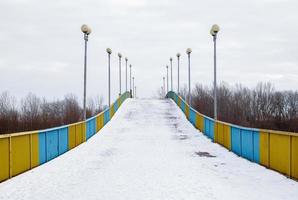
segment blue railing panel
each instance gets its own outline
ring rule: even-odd
[[[59,155],[60,155],[66,152],[67,150],[68,152],[68,128],[66,127],[67,128],[63,128],[59,129]]]
[[[242,146],[240,147],[242,147],[241,152],[242,152],[242,156],[248,159],[249,160],[253,161],[253,131],[245,130],[241,130],[241,142]]]
[[[232,147],[231,148],[233,152],[240,156],[241,156],[241,133],[240,129],[235,127],[231,127],[231,131],[232,143],[231,142]]]

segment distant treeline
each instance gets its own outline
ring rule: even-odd
[[[227,84],[223,83],[218,88],[218,119],[222,121],[232,123],[238,125],[249,127],[298,132],[298,91],[276,91],[271,83],[258,83],[255,88],[251,89],[238,84],[233,87],[229,87]],[[214,118],[213,105],[213,87],[209,87],[197,84],[192,91],[192,107],[201,113],[210,117]],[[184,87],[181,94],[185,98],[187,91]]]
[[[8,92],[0,93],[0,134],[44,129],[68,124],[72,123],[77,122],[83,119],[82,115],[83,111],[78,99],[75,95],[71,94],[66,95],[63,100],[48,101],[44,98],[40,98],[35,95],[30,93],[25,97],[21,99],[20,103],[17,103],[16,97],[11,96]],[[99,97],[94,98],[89,98],[87,102],[87,117],[93,116],[100,112],[104,109],[103,104],[103,99]]]

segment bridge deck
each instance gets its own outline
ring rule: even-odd
[[[0,184],[0,199],[133,199],[230,199],[298,199],[298,183],[281,175],[238,157],[232,153],[212,142],[197,131],[186,119],[181,111],[169,100],[127,100],[108,125],[86,143],[54,160],[19,176]]]

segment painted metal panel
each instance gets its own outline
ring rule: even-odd
[[[189,113],[190,118],[189,118],[191,123],[195,126],[196,126],[196,114],[194,110],[192,108],[191,110],[190,108]]]
[[[188,120],[189,118],[190,120],[190,109],[188,105],[185,105],[185,114]]]
[[[113,104],[110,109],[110,119],[114,116],[115,112],[115,104]]]
[[[118,110],[122,103],[121,100],[121,99],[120,97],[117,101],[117,110]]]
[[[181,100],[181,108],[184,113],[185,113],[185,102]]]
[[[91,132],[92,130],[92,134],[93,136],[96,132],[96,122],[95,117],[92,121]]]
[[[97,133],[100,129],[100,116],[97,116],[96,119],[96,131]]]
[[[38,132],[31,134],[31,143],[32,141],[31,146],[32,146],[31,149],[32,150],[31,155],[31,168],[35,167],[39,165],[39,136]]]
[[[110,109],[109,109],[105,111],[104,114],[104,125],[106,125],[106,123],[110,121]]]
[[[47,154],[46,147],[46,134],[45,132],[41,132],[38,134],[39,140],[39,164],[42,164],[46,162],[47,161],[47,157],[46,152]]]
[[[87,129],[86,138],[87,140],[91,137],[96,133],[95,126],[96,125],[95,122],[96,118],[92,118],[94,119],[87,121],[89,122],[86,122],[87,127],[86,131]]]
[[[76,125],[70,125],[68,128],[68,150],[73,149],[76,145]]]
[[[261,131],[260,134],[260,164],[265,166],[268,167],[269,167],[269,133],[268,133]]]
[[[104,126],[104,114],[100,115],[100,127],[99,125],[100,129]]]
[[[210,128],[209,123],[209,122],[207,118],[204,117],[204,131],[205,135],[207,135],[210,139],[209,131],[209,126]]]
[[[0,138],[0,182],[1,182],[9,178],[9,166],[10,160],[9,155],[10,143],[9,145],[10,140],[9,137],[5,137],[7,138]]]
[[[291,174],[292,177],[298,180],[298,136],[290,136],[292,137],[291,140],[292,144],[291,145]]]
[[[204,118],[201,114],[200,116],[201,124],[201,132],[205,131],[204,130]]]
[[[51,160],[55,158],[59,155],[58,150],[59,146],[58,145],[58,130],[54,130],[52,131],[46,132],[46,149],[47,161]]]
[[[12,165],[11,166],[12,172],[12,176],[14,176],[26,171],[30,169],[30,165],[31,161],[30,156],[30,148],[31,150],[30,143],[30,135],[22,135],[18,136],[15,136],[11,138],[11,150],[12,154],[11,156],[12,162],[11,160]]]
[[[92,120],[88,120],[86,123],[87,126],[86,131],[87,129],[86,135],[86,139],[88,140],[91,136],[92,138],[93,133],[92,135]]]
[[[215,125],[214,121],[210,120],[209,121],[209,131],[210,129],[209,133],[210,131],[209,135],[210,133],[210,138],[211,138],[213,142],[214,140],[214,133]]]
[[[196,117],[194,118],[196,119],[195,122],[195,127],[199,130],[201,131],[200,125],[201,127],[201,120],[200,122],[201,119],[198,113],[195,113]]]
[[[231,148],[233,152],[240,156],[241,156],[242,152],[241,149],[242,151],[241,138],[241,131],[240,129],[235,127],[231,127],[231,132],[232,132],[231,134],[232,146]]]
[[[178,103],[178,97],[175,93],[174,97],[174,101],[176,102],[177,105]]]
[[[242,155],[243,157],[249,159],[247,160],[253,161],[253,131],[245,130],[242,129],[241,132],[241,138],[242,150],[241,148]]]
[[[215,142],[217,142],[222,145],[224,145],[224,131],[223,124],[219,122],[216,122],[216,131],[215,138]]]
[[[104,114],[103,113],[101,114],[97,117],[97,123],[96,124],[97,128],[97,132],[103,127],[104,123],[103,120],[104,122]]]
[[[84,137],[83,133],[84,134],[82,125],[84,124],[82,123],[78,123],[80,124],[76,124],[75,128],[76,134],[76,146],[77,146],[82,143],[84,142]]]
[[[253,143],[254,141],[253,146],[253,161],[257,163],[260,163],[260,133],[256,131],[253,131]]]
[[[269,149],[270,161],[269,159],[270,164],[270,168],[271,168],[280,172],[287,175],[290,175],[290,136],[286,135],[282,135],[271,133],[270,134],[270,145]]]
[[[68,151],[68,127],[64,128],[59,129],[59,139],[58,137],[59,141],[59,153],[58,151],[59,155],[60,155]]]
[[[223,144],[227,149],[231,150],[231,128],[230,126],[225,124],[224,126],[223,124],[223,130],[224,128],[223,133],[224,133],[223,136]]]

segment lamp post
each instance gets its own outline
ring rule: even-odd
[[[86,120],[86,87],[87,79],[86,81],[87,71],[87,47],[88,37],[91,32],[91,28],[84,24],[84,25],[81,26],[81,30],[84,34],[85,47],[84,52],[84,86],[83,103],[83,120]]]
[[[132,77],[132,82],[133,80],[132,87],[133,90],[132,95],[133,99],[135,97],[135,93],[133,92],[135,92],[134,89],[134,77]]]
[[[168,93],[169,89],[168,84],[169,84],[168,81],[169,83],[168,76],[168,65],[166,66],[167,72],[167,88],[166,92]]]
[[[180,53],[177,53],[176,57],[177,55],[178,67],[178,82],[177,91],[178,95],[180,94],[179,83],[180,85],[179,81],[180,83],[179,76],[179,69],[180,65],[179,67],[180,63],[180,55],[181,57]]]
[[[135,85],[135,98],[137,98],[137,87]]]
[[[171,69],[170,67],[171,73],[171,91],[173,91],[173,83],[172,70],[172,62],[173,60],[171,56],[170,61],[170,65]]]
[[[131,77],[132,79],[131,75],[131,71],[132,65],[130,63],[130,94],[132,98],[132,89],[131,80],[132,82]]]
[[[190,55],[192,51],[191,47],[190,49],[189,47],[186,51],[186,52],[188,56],[188,103],[191,107],[191,91],[190,76]]]
[[[126,64],[126,73],[125,71],[126,75],[126,91],[125,89],[126,93],[128,91],[127,88],[127,66],[128,58],[127,57],[125,58]]]
[[[218,25],[214,24],[211,29],[210,32],[211,36],[212,34],[214,45],[214,119],[217,120],[217,85],[216,81],[217,83],[216,70],[216,45],[217,33],[218,33],[220,29]]]
[[[106,51],[108,54],[108,104],[110,108],[110,56],[112,52],[113,51],[109,48],[107,48]]]
[[[165,77],[163,77],[163,92],[162,90],[163,93],[164,98],[165,96]]]
[[[121,53],[118,53],[119,61],[119,96],[121,96],[121,60],[122,56]]]

